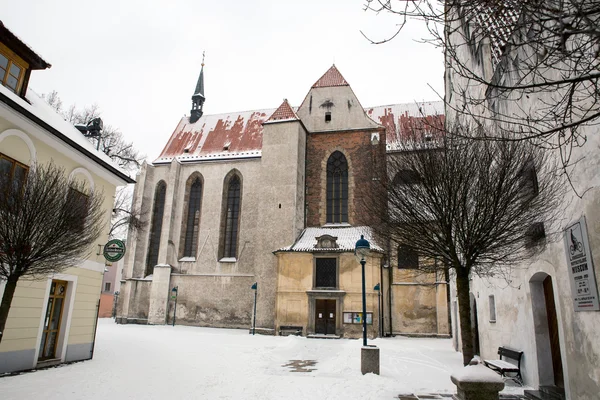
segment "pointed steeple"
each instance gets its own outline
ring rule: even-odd
[[[190,122],[195,123],[203,114],[203,110],[202,110],[205,99],[204,92],[204,75],[203,71],[204,65],[204,51],[200,74],[196,86],[194,93],[192,97],[192,107],[190,117]]]

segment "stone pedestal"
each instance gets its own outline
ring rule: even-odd
[[[504,388],[504,382],[499,375],[483,365],[480,364],[476,365],[470,365],[464,368],[460,371],[451,375],[451,380],[457,387],[457,393],[453,397],[454,400],[498,400],[500,391]]]
[[[380,374],[380,349],[375,346],[363,346],[361,349],[361,371],[363,375],[369,373]]]

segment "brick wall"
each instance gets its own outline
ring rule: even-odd
[[[362,197],[380,188],[379,178],[385,175],[385,133],[383,129],[377,130],[346,131],[309,134],[307,140],[306,180],[307,226],[320,226],[326,224],[326,176],[327,160],[334,151],[341,151],[347,159],[349,171],[348,187],[349,191],[348,212],[348,222],[353,225],[365,224],[364,213],[361,212]],[[379,134],[379,143],[375,145],[371,143],[371,136],[374,132]]]

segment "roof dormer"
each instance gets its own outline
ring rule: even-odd
[[[47,69],[52,66],[44,60],[15,35],[0,21],[0,83],[23,98],[26,92],[31,70]]]

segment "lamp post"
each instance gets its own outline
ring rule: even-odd
[[[178,286],[174,286],[176,287],[173,287],[171,293],[172,291],[171,298],[175,300],[174,307],[174,311],[172,323],[172,326],[175,326],[176,318],[177,296],[178,298]]]
[[[356,243],[355,248],[355,256],[359,261],[362,267],[362,314],[363,336],[363,346],[367,347],[367,326],[366,321],[367,317],[366,310],[366,304],[365,271],[366,258],[370,251],[370,243],[365,239],[363,234],[361,237]]]
[[[252,335],[256,334],[255,333],[256,317],[256,313],[257,293],[257,282],[255,282],[251,287],[252,290],[254,290],[254,305],[253,318],[252,331]]]
[[[378,299],[378,326],[379,330],[378,333],[379,337],[382,337],[382,327],[381,308],[381,300],[380,283],[378,283],[374,288],[375,291],[377,291]]]

